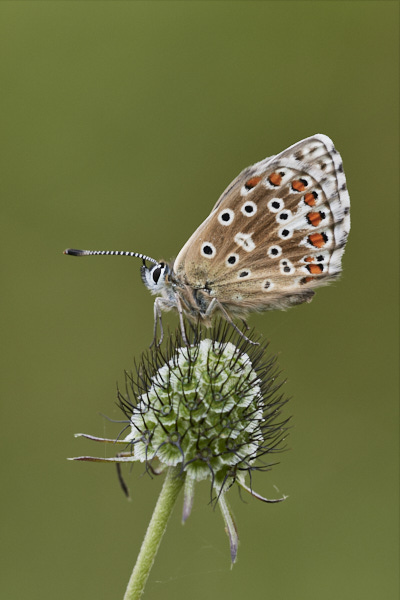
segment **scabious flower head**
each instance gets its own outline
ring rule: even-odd
[[[265,458],[281,449],[287,421],[279,421],[281,408],[285,401],[278,391],[281,384],[276,382],[277,372],[274,357],[266,358],[266,347],[242,336],[227,322],[219,322],[206,336],[198,329],[191,334],[188,345],[183,344],[180,334],[170,337],[166,349],[157,348],[143,354],[135,373],[126,373],[124,391],[118,390],[119,404],[128,419],[126,427],[118,441],[126,445],[125,451],[119,455],[121,462],[139,461],[145,463],[150,472],[158,473],[169,467],[180,467],[180,473],[185,479],[183,521],[189,516],[193,501],[195,482],[209,479],[212,498],[220,505],[230,539],[232,560],[236,560],[237,533],[225,496],[226,491],[236,482],[244,489],[262,500],[269,501],[253,492],[251,481],[249,486],[245,481],[246,474],[251,476],[254,470],[269,470],[272,463]]]

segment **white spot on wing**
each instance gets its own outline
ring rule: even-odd
[[[293,234],[293,230],[287,227],[284,227],[279,230],[278,234],[280,238],[285,240],[291,238]]]
[[[286,259],[282,259],[280,262],[280,270],[282,274],[287,275],[292,275],[295,271],[293,264],[290,260]]]
[[[236,253],[233,253],[229,254],[225,262],[226,266],[230,268],[231,267],[238,263],[239,259],[239,255]],[[234,261],[230,262],[229,263],[229,259],[235,259]]]
[[[235,214],[234,216],[234,211],[228,208],[226,208],[221,211],[218,216],[218,220],[221,225],[225,226],[229,226],[233,221]]]
[[[278,213],[284,207],[284,203],[282,199],[280,198],[272,198],[268,203],[267,205],[269,209],[272,213]]]
[[[284,210],[278,214],[276,218],[277,222],[280,223],[285,223],[291,220],[292,216],[292,212],[289,210]]]
[[[257,210],[257,206],[255,203],[251,201],[246,201],[241,208],[241,211],[244,216],[249,217],[250,217],[256,214]]]
[[[252,239],[252,234],[248,234],[240,232],[238,233],[237,233],[234,239],[235,243],[239,246],[243,248],[246,252],[251,252],[257,247]]]
[[[250,277],[251,273],[252,272],[248,269],[240,271],[239,271],[238,275],[238,279],[246,279]]]
[[[274,285],[271,280],[264,280],[261,285],[261,287],[262,291],[267,292],[271,291],[273,289]]]
[[[214,257],[216,253],[216,249],[214,245],[210,242],[207,241],[202,244],[201,249],[201,255],[206,258],[210,259]]]
[[[278,258],[282,253],[282,249],[280,246],[276,245],[274,245],[269,248],[267,253],[270,258]]]

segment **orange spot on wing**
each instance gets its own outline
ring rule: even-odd
[[[307,257],[303,260],[305,260],[305,262],[309,263],[314,262],[314,258],[312,257]]]
[[[295,190],[299,192],[304,191],[307,185],[307,183],[305,180],[301,179],[297,180],[294,180],[292,183],[292,188]]]
[[[274,172],[268,177],[268,181],[273,185],[275,186],[279,186],[282,180],[282,177],[280,173]]]
[[[308,221],[312,226],[317,227],[320,223],[322,219],[322,216],[320,212],[311,212],[307,214],[307,219]]]
[[[320,248],[321,248],[325,245],[327,241],[327,237],[326,234],[322,233],[316,233],[308,236],[308,242],[315,247]]]
[[[304,197],[304,199],[305,203],[309,206],[314,206],[316,203],[316,193],[314,192],[310,192],[312,193],[307,193]]]
[[[248,189],[252,189],[253,188],[262,180],[262,176],[255,176],[250,179],[245,183],[245,187]]]
[[[317,275],[323,272],[323,266],[319,264],[312,264],[307,266],[308,271],[312,274]]]
[[[306,277],[302,278],[300,283],[305,284],[310,282],[313,281],[314,278],[312,277]]]

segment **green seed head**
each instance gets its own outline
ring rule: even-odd
[[[259,365],[265,349],[248,343],[227,341],[226,327],[221,335],[214,335],[212,339],[204,339],[187,346],[179,345],[171,346],[170,353],[163,361],[160,357],[151,364],[153,372],[149,372],[149,360],[137,370],[147,374],[140,379],[146,382],[145,389],[138,387],[141,393],[136,395],[136,405],[123,397],[121,403],[126,413],[129,404],[130,432],[124,440],[133,446],[135,459],[150,463],[157,459],[163,467],[180,466],[189,479],[196,481],[210,479],[217,493],[230,486],[242,471],[250,471],[256,468],[256,459],[270,449],[266,445],[265,427],[270,427],[271,416],[279,413],[278,407],[282,402],[264,400],[270,390],[275,378],[271,371],[274,361]],[[273,429],[274,447],[276,444],[277,434],[276,425]],[[283,429],[280,423],[278,438],[282,435]]]

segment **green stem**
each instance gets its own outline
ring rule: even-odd
[[[184,483],[185,478],[181,471],[181,466],[169,468],[159,497],[141,547],[137,561],[132,573],[124,596],[124,600],[139,600],[142,596],[147,579],[151,569],[163,535],[166,529],[168,521],[179,493]]]

